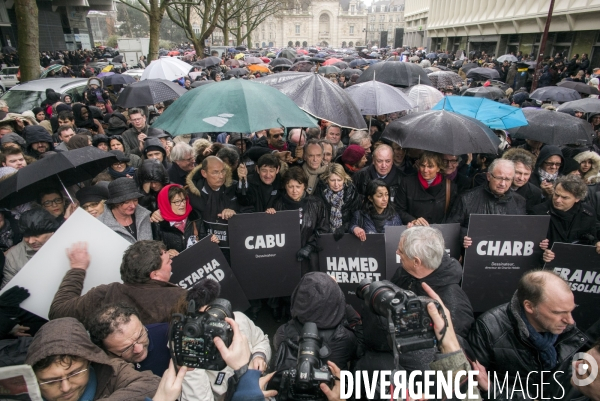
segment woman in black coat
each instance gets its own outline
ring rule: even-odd
[[[442,174],[443,160],[440,154],[432,152],[424,152],[414,165],[418,170],[416,174],[404,178],[401,184],[395,200],[397,209],[401,219],[405,224],[409,224],[426,226],[430,224],[439,224],[443,223],[455,200],[458,192],[457,185],[449,179],[444,179]]]
[[[164,167],[158,160],[152,159],[143,160],[141,167],[136,170],[135,175],[136,182],[141,193],[145,195],[139,199],[139,204],[148,210],[152,213],[158,209],[157,197],[159,193],[169,182],[167,170]]]
[[[325,211],[328,217],[330,229],[334,234],[334,238],[337,240],[341,239],[344,234],[348,232],[354,211],[359,209],[362,203],[362,197],[357,191],[350,176],[346,173],[344,167],[336,163],[331,163],[320,177],[315,190],[315,195],[320,197],[325,206]]]

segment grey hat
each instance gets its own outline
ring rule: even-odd
[[[123,177],[121,177],[109,183],[108,188],[109,195],[106,204],[118,204],[130,200],[139,198],[143,196],[139,191],[136,183],[134,179]]]
[[[22,137],[15,133],[8,133],[10,134],[5,134],[0,140],[1,145],[2,144],[9,143],[15,143],[22,147],[26,147],[26,142]]]

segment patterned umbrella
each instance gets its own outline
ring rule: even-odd
[[[433,86],[439,89],[444,88],[460,85],[463,83],[463,79],[457,74],[453,72],[447,71],[439,71],[428,74],[428,76],[431,81]]]

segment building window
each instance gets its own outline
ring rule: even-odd
[[[296,35],[300,35],[300,26],[301,25],[297,24],[295,26],[295,33]]]
[[[193,24],[193,30],[194,34],[200,34],[200,26],[196,24]]]
[[[381,15],[380,17],[380,21],[383,21],[381,22],[385,21],[385,15]]]
[[[370,24],[370,31],[375,31],[375,24]]]
[[[371,21],[375,21],[376,17],[375,15],[371,15],[371,19],[370,17]]]
[[[349,35],[354,35],[354,26],[352,25],[350,26],[349,27]]]
[[[382,23],[383,24],[379,24],[379,31],[383,31],[384,29],[384,24]]]
[[[350,5],[350,10],[351,14],[355,14],[355,5]]]

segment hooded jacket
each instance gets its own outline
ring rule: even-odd
[[[51,136],[46,129],[40,126],[25,126],[24,133],[27,146],[26,150],[29,155],[37,159],[41,155],[37,151],[32,148],[32,144],[40,142],[45,142],[49,143],[49,147],[47,151],[51,151],[54,150],[54,146],[53,141]]]
[[[139,199],[139,204],[152,213],[158,209],[157,198],[158,193],[150,190],[150,193],[146,193],[143,189],[143,184],[147,182],[153,181],[161,183],[163,186],[169,184],[169,180],[166,169],[164,167],[158,160],[150,159],[143,161],[141,166],[137,169],[134,177],[140,191],[144,196]]]
[[[509,386],[508,392],[510,395],[512,386],[518,373],[524,385],[526,377],[529,388],[529,394],[535,394],[542,380],[548,381],[548,373],[544,379],[540,374],[544,369],[538,352],[529,340],[529,332],[521,316],[519,303],[516,291],[510,302],[496,307],[482,314],[475,322],[469,334],[469,342],[477,360],[489,371],[494,371],[499,378],[504,378],[507,374]],[[571,360],[573,356],[588,340],[585,334],[580,331],[577,327],[570,325],[559,335],[554,345],[557,352],[557,363],[554,371],[558,370],[563,362]],[[517,386],[515,393],[518,397],[520,391]],[[527,391],[524,387],[522,391]]]
[[[591,160],[592,164],[591,169],[582,176],[582,179],[589,185],[600,183],[600,156],[595,152],[589,151],[585,151],[574,156],[574,159],[579,163],[585,160]]]
[[[91,362],[91,366],[95,371],[97,385],[94,400],[124,401],[137,400],[143,401],[147,397],[153,397],[157,390],[160,379],[149,372],[136,372],[131,365],[119,358],[110,358],[99,348],[92,343],[86,330],[80,322],[72,318],[63,318],[48,322],[37,332],[29,347],[26,360],[26,364],[33,366],[38,362],[50,356],[57,355],[69,355],[83,358]]]
[[[561,165],[558,171],[559,176],[562,175],[563,170],[565,165],[565,160],[561,150],[559,147],[551,145],[546,145],[541,148],[539,155],[536,160],[536,164],[529,180],[530,183],[540,188],[541,183],[541,179],[538,171],[541,167],[543,163],[550,157],[556,155],[560,156],[561,160]]]
[[[171,164],[168,159],[166,151],[162,143],[158,138],[154,137],[147,137],[144,142],[143,155],[147,160],[147,152],[156,150],[160,151],[163,155],[163,159],[162,163],[164,167],[168,170],[171,166]]]

